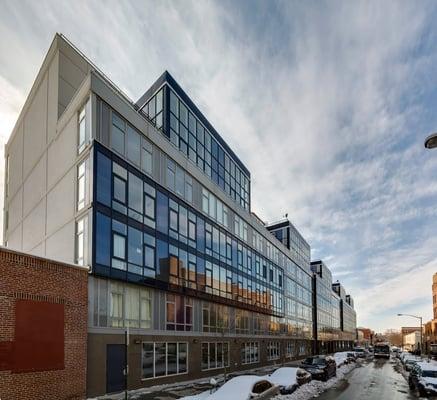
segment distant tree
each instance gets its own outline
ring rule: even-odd
[[[402,335],[400,331],[400,330],[393,329],[389,329],[384,332],[384,335],[387,340],[392,346],[401,347],[402,345]]]

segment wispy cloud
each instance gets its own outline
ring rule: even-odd
[[[425,304],[430,288],[430,276],[436,268],[437,248],[434,242],[437,195],[437,154],[423,150],[423,137],[437,126],[436,97],[433,88],[437,86],[435,8],[434,3],[382,2],[216,2],[109,2],[103,7],[94,2],[11,2],[4,3],[4,11],[0,17],[0,55],[0,85],[12,93],[11,100],[0,102],[1,129],[10,130],[17,115],[17,104],[23,102],[22,93],[27,93],[55,31],[62,31],[135,100],[165,68],[170,70],[252,172],[253,211],[269,221],[287,212],[312,245],[314,257],[324,258],[355,298],[360,324],[372,324],[377,330],[402,322],[388,319],[383,309],[410,307],[416,300]]]

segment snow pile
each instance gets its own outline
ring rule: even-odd
[[[283,368],[279,368],[271,374],[268,378],[270,381],[279,386],[287,387],[295,385],[297,382],[296,377],[298,369],[299,368],[293,367],[281,367]]]
[[[186,396],[178,400],[206,400],[211,393],[210,390],[208,390],[198,394],[189,396]]]
[[[347,374],[356,367],[356,363],[352,363],[344,365],[337,369],[337,376],[328,380],[329,381],[325,382],[314,380],[310,382],[299,387],[294,393],[287,395],[279,395],[274,398],[274,400],[308,400],[312,398],[317,397],[323,392],[339,383],[344,377]]]

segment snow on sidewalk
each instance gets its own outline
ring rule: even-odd
[[[356,367],[359,362],[354,363],[343,365],[337,369],[337,376],[328,380],[329,381],[325,382],[314,380],[310,382],[299,387],[294,393],[287,395],[280,395],[276,396],[273,400],[307,400],[312,398],[317,397],[323,392],[334,386]]]

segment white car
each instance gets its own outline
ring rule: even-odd
[[[262,376],[245,375],[241,376],[238,376],[231,379],[222,386],[215,392],[208,396],[206,400],[248,400],[255,399],[263,400],[268,399],[279,393],[279,387],[270,381],[268,376]]]
[[[274,371],[268,378],[271,382],[278,386],[281,394],[287,394],[291,393],[296,390],[298,386],[311,381],[311,374],[304,370],[300,368],[292,367],[283,367]]]
[[[430,395],[433,396],[437,395],[437,364],[430,362],[417,362],[412,368],[409,377],[408,382],[411,389],[418,389],[420,396],[426,396]]]

